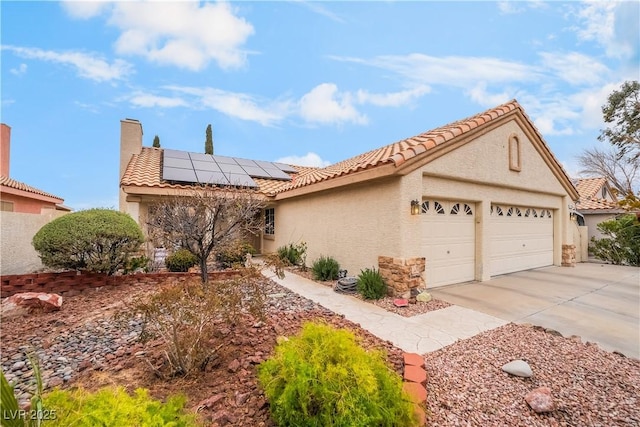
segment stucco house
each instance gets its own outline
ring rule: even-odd
[[[29,273],[43,267],[37,254],[31,244],[32,238],[41,227],[50,221],[72,210],[63,205],[64,201],[61,197],[51,194],[10,177],[11,128],[3,122],[0,126],[0,232],[2,236],[0,247],[0,275]]]
[[[576,205],[576,209],[582,216],[584,221],[584,225],[588,227],[588,241],[590,242],[592,237],[602,238],[603,236],[596,227],[599,223],[615,218],[616,216],[626,212],[618,204],[618,200],[614,192],[611,188],[606,178],[602,177],[590,178],[579,179],[575,181],[575,185],[580,197]]]
[[[308,260],[312,261],[321,255],[332,256],[353,275],[368,267],[379,268],[397,294],[422,284],[431,287],[475,280],[485,281],[496,275],[550,265],[575,265],[574,227],[569,216],[578,198],[578,192],[542,137],[517,101],[513,100],[482,113],[391,144],[323,168],[283,167],[289,178],[273,179],[254,177],[256,190],[262,193],[269,203],[264,213],[265,228],[259,240],[259,249],[265,253],[291,242],[305,241],[308,246]],[[142,127],[138,121],[123,120],[121,141],[120,209],[129,213],[143,225],[148,204],[156,197],[169,195],[194,184],[164,179],[166,155],[162,149],[142,147]],[[197,162],[192,155],[192,165],[198,177]]]

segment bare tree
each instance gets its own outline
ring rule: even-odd
[[[264,197],[255,191],[243,188],[215,187],[203,185],[184,195],[172,197],[168,196],[150,208],[148,224],[151,238],[169,247],[188,249],[198,258],[202,282],[206,283],[208,279],[207,268],[207,260],[214,251],[222,251],[237,240],[250,233],[255,234],[262,228],[262,218],[259,214],[264,205]]]
[[[629,156],[612,149],[610,150],[601,150],[597,148],[583,150],[585,151],[577,157],[578,162],[582,169],[579,174],[587,176],[604,176],[615,189],[622,198],[629,194],[637,194],[640,181],[640,163],[632,160]]]

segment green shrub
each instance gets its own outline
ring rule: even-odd
[[[412,404],[403,389],[401,377],[388,367],[382,352],[364,350],[359,344],[352,332],[345,330],[338,330],[323,324],[306,323],[299,335],[279,343],[276,347],[274,356],[258,366],[258,379],[269,401],[271,413],[275,422],[281,426],[397,426],[417,426]]]
[[[280,259],[284,262],[290,265],[295,266],[299,265],[304,267],[306,262],[306,257],[307,245],[305,242],[301,242],[295,245],[291,243],[280,247],[277,249],[277,253]]]
[[[141,268],[144,272],[149,272],[151,261],[149,257],[143,256],[139,256],[137,257],[132,257],[128,259],[125,269],[125,273],[130,273],[135,272]]]
[[[165,260],[165,264],[169,271],[174,272],[186,272],[192,267],[198,264],[198,258],[192,253],[186,249],[181,249],[168,256]]]
[[[379,299],[383,297],[387,294],[387,285],[377,269],[368,269],[368,268],[361,271],[357,281],[357,291],[366,299]]]
[[[91,209],[64,215],[43,226],[35,235],[32,242],[44,265],[53,268],[58,268],[82,270],[112,274],[118,270],[126,267],[127,260],[133,253],[137,252],[144,238],[139,226],[129,215],[114,210],[104,209]]]
[[[625,265],[640,266],[640,222],[636,216],[632,214],[628,214],[615,219],[602,222],[597,225],[598,230],[606,237],[600,239],[592,238],[592,243],[589,247],[590,251],[598,258],[612,263],[618,265]]]
[[[246,242],[236,241],[234,244],[217,254],[216,259],[223,268],[230,268],[236,265],[245,263],[247,252],[255,256],[256,250],[252,245]]]
[[[68,390],[55,390],[45,396],[44,404],[47,409],[55,413],[55,419],[43,423],[48,426],[75,426],[79,427],[108,426],[156,427],[166,426],[185,427],[198,425],[194,414],[187,413],[184,408],[186,401],[184,396],[170,396],[165,404],[150,397],[146,389],[137,389],[133,395],[129,395],[122,387],[107,387],[92,393],[80,388]]]
[[[323,281],[334,280],[338,279],[339,269],[339,264],[334,258],[322,256],[314,262],[311,269],[314,279]]]

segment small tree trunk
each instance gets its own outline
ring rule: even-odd
[[[201,279],[203,284],[206,284],[208,280],[207,261],[207,257],[201,257],[200,259]]]

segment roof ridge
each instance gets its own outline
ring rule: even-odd
[[[64,199],[51,193],[46,192],[35,187],[29,185],[23,182],[16,180],[5,175],[1,175],[0,178],[0,185],[19,190],[27,192],[57,199],[64,201]]]

